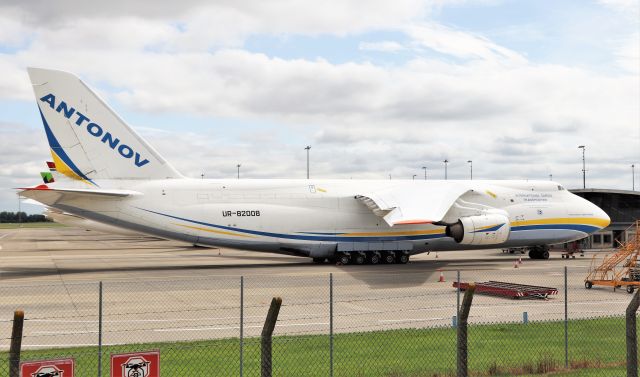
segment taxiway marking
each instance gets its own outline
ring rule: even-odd
[[[6,234],[5,234],[1,236],[0,235],[0,240],[6,237],[11,234],[13,233],[8,233]],[[2,245],[0,245],[0,250],[2,250]]]
[[[183,328],[161,329],[155,329],[152,331],[159,332],[164,332],[187,331],[192,331],[215,330],[232,330],[239,329],[239,326],[230,326],[228,327],[211,327],[189,328]],[[315,323],[310,323],[288,324],[278,324],[278,327],[287,327],[306,326],[310,326],[329,325],[329,322],[319,322]],[[251,328],[263,328],[263,325],[253,325],[249,326],[244,326],[244,329]]]
[[[23,342],[22,347],[23,349],[36,348],[57,348],[78,347],[82,347],[95,346],[95,343],[89,343],[67,344],[24,344]],[[9,350],[9,345],[0,345],[0,350],[4,351]],[[119,345],[118,343],[103,343],[103,346],[112,346]]]
[[[215,327],[208,327],[186,328],[149,329],[143,329],[140,331],[169,332],[192,331],[221,330],[236,330],[240,328],[240,326],[226,326],[222,327],[219,326]],[[44,335],[86,335],[99,333],[97,330],[88,330],[84,331],[47,331],[33,332],[33,334]],[[320,326],[329,325],[329,322],[317,322],[315,323],[307,323],[285,324],[287,323],[278,324],[279,327],[289,327],[312,326]],[[263,328],[263,325],[252,325],[246,326],[245,324],[244,329],[253,328]],[[126,330],[121,331],[126,333]]]

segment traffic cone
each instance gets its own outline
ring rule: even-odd
[[[518,268],[518,263],[519,262],[515,261],[514,266],[514,268]]]
[[[522,257],[519,257],[518,262],[518,264],[522,264],[523,262],[522,261]]]
[[[440,274],[438,282],[445,282],[444,276],[442,271],[440,271]]]
[[[438,253],[436,252],[435,258],[437,259],[438,257]]]

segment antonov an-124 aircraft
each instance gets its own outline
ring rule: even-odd
[[[543,259],[549,257],[547,245],[577,240],[608,225],[610,220],[606,213],[593,204],[571,193],[558,183],[549,181],[503,181],[481,180],[466,181],[410,180],[240,179],[192,179],[184,177],[130,127],[80,79],[72,74],[56,70],[28,68],[29,74],[53,159],[59,172],[69,178],[52,183],[22,189],[21,194],[58,210],[107,224],[163,238],[184,241],[196,245],[232,248],[311,257],[316,263],[328,260],[344,264],[407,263],[411,255],[433,251],[520,247],[527,247],[531,258]]]

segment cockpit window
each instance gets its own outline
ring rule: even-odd
[[[560,185],[559,185],[557,187],[559,191],[562,191],[566,189],[562,186]]]

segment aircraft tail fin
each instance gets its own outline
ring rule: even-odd
[[[73,179],[79,180],[93,186],[98,186],[96,179],[152,179],[178,178],[182,176],[144,140],[123,121],[104,101],[76,76],[67,72],[36,68],[28,68],[29,74],[57,172]]]

